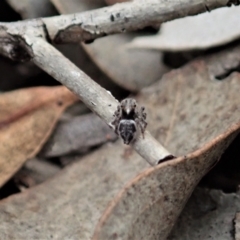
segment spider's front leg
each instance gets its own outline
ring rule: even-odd
[[[147,126],[147,122],[146,119],[147,115],[145,111],[144,113],[145,108],[143,107],[141,107],[139,113],[137,115],[137,119],[136,117],[135,121],[140,128],[143,138],[144,138],[144,133]]]
[[[112,126],[114,126],[115,133],[118,134],[118,128],[121,118],[121,107],[118,105],[117,109],[114,114],[113,116],[114,118],[112,122],[111,123]]]
[[[146,122],[147,113],[143,110],[145,110],[145,107],[141,107],[139,115],[140,120],[144,130],[144,132],[147,126],[147,120]]]
[[[145,107],[141,107],[140,110],[140,117],[144,118],[142,119],[145,120],[146,120],[147,114],[145,111]]]

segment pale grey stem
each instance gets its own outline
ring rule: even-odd
[[[99,85],[77,67],[52,46],[40,38],[28,38],[28,43],[31,47],[34,56],[32,61],[37,65],[75,93],[89,108],[103,119],[108,125],[113,119],[113,115],[119,103],[111,94]],[[152,165],[156,165],[160,161],[167,158],[171,155],[164,147],[147,132],[146,131],[144,139],[140,138],[133,144],[134,149],[146,160]]]
[[[112,6],[99,9],[71,15],[65,15],[60,18],[58,17],[47,18],[43,19],[48,31],[50,37],[54,42],[59,43],[83,41],[87,41],[111,34],[141,29],[147,26],[158,24],[174,19],[197,14],[232,4],[236,4],[240,1],[226,0],[139,0],[137,1],[129,2],[118,4]]]

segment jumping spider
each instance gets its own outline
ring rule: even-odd
[[[111,123],[112,126],[114,126],[115,132],[117,134],[123,139],[124,144],[129,144],[134,140],[135,140],[140,129],[141,132],[144,139],[144,132],[147,126],[146,118],[147,114],[144,112],[145,108],[141,107],[139,111],[137,104],[135,100],[131,98],[127,98],[123,100],[122,100],[120,104],[114,114],[114,119]]]

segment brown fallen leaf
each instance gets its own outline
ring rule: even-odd
[[[26,160],[36,155],[50,135],[59,117],[66,107],[77,101],[77,97],[63,86],[58,87],[42,87],[23,89],[4,93],[0,95],[0,143],[0,186],[2,186],[7,180],[13,176]]]
[[[163,64],[161,60],[163,56],[160,52],[142,49],[131,51],[124,46],[128,43],[135,37],[140,35],[136,33],[126,33],[124,34],[118,34],[99,39],[88,45],[82,43],[82,46],[99,68],[113,81],[124,88],[131,91],[138,91],[144,87],[149,85],[159,79],[163,74],[169,70],[168,67]],[[65,14],[80,12],[92,9],[103,7],[103,1],[99,0],[91,0],[93,1],[85,0],[72,0],[68,1],[62,0],[51,0],[60,13]]]
[[[240,8],[236,7],[228,8],[227,7],[214,10],[210,12],[203,13],[196,16],[192,16],[179,19],[168,22],[161,25],[161,29],[157,35],[152,36],[136,37],[129,45],[129,47],[147,49],[157,49],[163,51],[179,51],[202,50],[208,49],[214,47],[223,45],[233,41],[240,38],[240,21],[239,17],[240,13]]]
[[[151,167],[134,151],[126,156],[126,149],[120,140],[115,143],[110,143],[73,163],[47,182],[32,188],[20,194],[14,195],[0,202],[0,238],[5,239],[47,239],[51,238],[60,239],[76,239],[87,240],[91,239],[101,216],[105,221],[99,223],[98,234],[106,236],[103,240],[110,239],[112,229],[116,229],[118,225],[112,224],[107,219],[112,219],[114,223],[122,222],[122,226],[117,231],[125,232],[131,236],[139,236],[151,229],[155,236],[161,235],[163,240],[171,229],[196,184],[200,179],[202,174],[206,173],[239,131],[240,127],[239,105],[240,79],[239,73],[234,73],[220,81],[214,79],[214,69],[222,69],[225,65],[227,60],[230,66],[235,63],[234,58],[240,54],[240,46],[204,59],[195,61],[178,70],[165,75],[164,79],[140,93],[138,100],[140,104],[145,106],[148,115],[149,131],[168,148],[177,155],[188,155],[161,164],[155,168]],[[109,209],[118,209],[122,206],[129,206],[134,211],[129,211],[124,216],[115,211],[109,211]],[[123,191],[124,185],[141,172],[143,172],[134,180],[136,184],[134,189],[131,181]],[[109,206],[109,202],[118,194],[115,205],[113,201]],[[143,239],[151,239],[151,235],[145,235]],[[126,194],[128,189],[136,194]],[[103,216],[103,212],[108,206],[108,211]],[[140,224],[145,218],[145,225]],[[135,219],[129,224],[130,219]],[[106,230],[111,226],[110,231]],[[128,199],[133,199],[133,203]],[[115,239],[119,239],[115,234]]]

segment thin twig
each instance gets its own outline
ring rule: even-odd
[[[236,2],[227,0],[196,0],[192,1],[186,0],[139,0],[137,1],[129,2],[118,4],[112,6],[77,14],[65,15],[60,19],[59,17],[43,19],[49,34],[50,39],[54,42],[59,43],[85,41],[90,41],[95,39],[101,37],[116,33],[121,33],[127,31],[131,31],[141,29],[147,26],[158,24],[174,19],[198,14],[203,12],[210,11],[216,8],[224,7],[234,2],[236,5]]]
[[[110,34],[119,33],[127,31],[131,31],[143,28],[147,26],[161,23],[178,18],[197,14],[233,4],[238,5],[240,0],[196,0],[192,1],[188,0],[143,0],[128,2],[86,12],[60,16],[23,21],[21,24],[28,27],[32,26],[36,27],[36,22],[39,22],[37,28],[42,28],[45,34],[47,40],[53,43],[66,43],[84,41],[90,41]],[[0,23],[0,31],[3,31],[2,27],[6,27],[6,23]],[[20,26],[18,22],[16,26]]]

